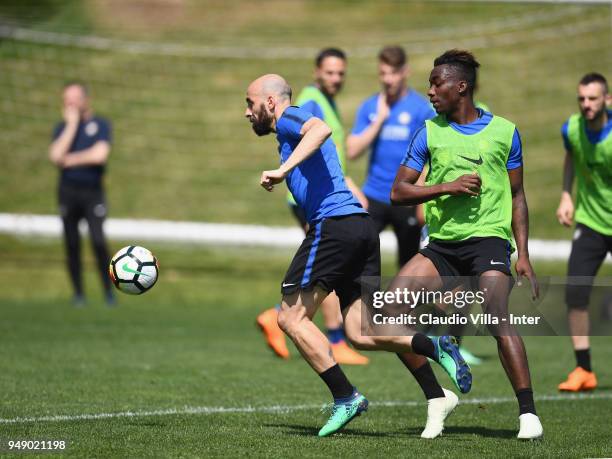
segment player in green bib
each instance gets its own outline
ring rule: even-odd
[[[335,102],[335,97],[342,89],[346,74],[346,56],[342,50],[335,48],[326,48],[319,52],[315,60],[315,82],[303,89],[296,100],[296,104],[325,122],[332,130],[332,139],[336,147],[343,173],[345,173],[345,135],[339,111]],[[332,293],[321,304],[321,310],[328,337],[334,357],[339,364],[364,365],[370,362],[368,358],[351,348],[346,342],[337,296]],[[258,316],[257,321],[265,336],[268,344],[279,357],[288,358],[289,354],[284,333],[280,329],[277,324],[278,309],[274,307],[266,310]],[[289,191],[287,197],[288,204],[292,213],[304,231],[308,232],[308,224],[304,211],[296,203]],[[365,198],[360,190],[348,176],[344,177],[347,186],[361,203],[365,203]]]
[[[451,50],[436,58],[430,75],[428,96],[438,116],[426,122],[424,127],[415,134],[403,164],[399,169],[391,193],[391,201],[397,205],[414,205],[425,203],[426,220],[429,230],[429,244],[410,260],[400,271],[394,283],[401,288],[438,290],[454,284],[458,276],[470,276],[473,284],[484,294],[483,311],[500,318],[500,325],[490,325],[489,331],[496,339],[501,362],[516,394],[519,407],[519,439],[541,438],[543,430],[535,409],[527,357],[523,342],[510,323],[501,319],[508,316],[508,299],[512,283],[510,255],[516,245],[518,257],[515,267],[519,280],[524,276],[530,280],[534,298],[539,295],[536,277],[530,263],[528,249],[528,211],[523,186],[522,154],[520,137],[514,123],[475,107],[473,96],[479,64],[469,51]],[[425,185],[416,184],[426,162],[430,165]]]
[[[589,333],[589,322],[588,307],[593,280],[607,254],[612,252],[612,112],[605,107],[611,101],[605,76],[597,73],[591,73],[584,76],[578,84],[578,101],[580,112],[572,115],[562,127],[562,134],[566,151],[561,201],[557,211],[557,218],[562,225],[570,227],[575,220],[576,224],[568,266],[568,284],[566,288],[566,303],[568,307],[568,319],[577,365],[565,381],[558,386],[559,390],[575,392],[596,389],[597,379],[591,367]],[[575,176],[577,184],[576,207],[572,199],[572,186]],[[579,282],[571,281],[576,276],[580,276]]]

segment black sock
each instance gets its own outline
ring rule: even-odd
[[[445,397],[443,390],[436,378],[430,365],[428,362],[415,370],[408,368],[420,386],[427,400],[438,398]]]
[[[575,354],[577,363],[577,365],[587,371],[591,372],[592,370],[591,366],[590,349],[589,348],[581,350],[575,350]]]
[[[428,337],[424,334],[420,333],[416,333],[412,339],[412,348],[415,353],[428,357],[436,361],[435,353],[435,349],[433,341]]]
[[[536,413],[532,389],[528,388],[529,389],[522,389],[517,391],[516,394],[519,406],[519,415],[527,413],[531,413],[535,415]]]
[[[348,380],[346,376],[338,364],[337,364],[319,374],[322,380],[323,380],[330,390],[334,399],[338,399],[350,397],[354,393],[355,389]]]

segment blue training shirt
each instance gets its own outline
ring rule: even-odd
[[[90,148],[99,141],[105,141],[111,143],[111,125],[106,119],[95,116],[90,119],[80,121],[73,142],[69,148],[68,154],[79,154],[79,152]],[[65,184],[95,188],[101,187],[102,183],[102,178],[105,168],[103,165],[89,165],[62,169],[60,178],[61,184]],[[61,134],[65,126],[65,122],[60,122],[55,127],[53,133],[53,140],[56,140]]]
[[[335,146],[329,137],[318,150],[291,171],[286,178],[286,183],[296,202],[304,211],[309,224],[315,223],[323,218],[363,213],[367,213],[353,195],[346,185]],[[284,112],[278,121],[276,127],[281,165],[287,160],[302,139],[300,132],[303,124],[314,115],[300,107],[290,106]]]
[[[608,110],[607,113],[608,117],[608,121],[602,130],[598,131],[592,131],[585,129],[587,137],[590,143],[594,145],[606,139],[610,132],[612,132],[612,111]],[[562,134],[564,145],[566,150],[570,152],[572,151],[571,145],[569,141],[568,134],[568,120],[562,126],[561,132]]]
[[[426,120],[434,117],[435,113],[428,101],[416,91],[409,89],[407,94],[391,106],[389,116],[383,124],[379,133],[372,144],[367,177],[363,187],[364,194],[369,198],[390,204],[390,192],[398,169],[404,158],[411,140],[415,132]],[[375,94],[363,102],[357,113],[352,134],[361,134],[372,122],[376,117],[379,94]]]
[[[427,139],[426,126],[422,126],[414,136],[402,165],[421,172],[428,161],[429,161],[430,153],[427,146]],[[448,124],[458,132],[465,135],[472,135],[481,131],[489,124],[493,117],[490,112],[486,112],[481,109],[477,109],[479,114],[478,118],[471,123],[463,125],[452,122]],[[522,166],[522,143],[518,129],[515,128],[508,159],[506,165],[507,170],[512,170]]]

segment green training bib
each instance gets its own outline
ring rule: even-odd
[[[587,137],[585,119],[579,114],[573,114],[568,121],[568,139],[571,147],[577,186],[575,220],[604,235],[612,235],[612,135],[608,134],[604,140],[596,144],[592,144]]]
[[[465,135],[458,132],[449,125],[444,116],[438,116],[426,122],[427,143],[430,154],[430,166],[426,181],[427,185],[439,184],[452,181],[465,174],[476,173],[480,176],[482,183],[480,194],[476,196],[461,195],[457,196],[445,195],[425,203],[425,214],[431,240],[460,241],[473,237],[484,237],[495,236],[512,242],[512,199],[510,182],[506,166],[516,125],[500,117],[494,116],[489,124],[481,131],[472,135]]]

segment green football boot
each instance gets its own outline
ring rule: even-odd
[[[335,400],[333,404],[328,407],[331,408],[331,414],[326,424],[319,431],[318,436],[323,437],[328,436],[340,430],[354,418],[358,416],[363,412],[367,411],[368,405],[368,401],[364,396],[357,392],[354,395],[347,399]]]
[[[461,393],[468,393],[472,385],[472,376],[470,368],[459,351],[459,347],[455,338],[451,336],[439,336],[441,337],[430,336],[435,348],[435,361],[442,366]]]

